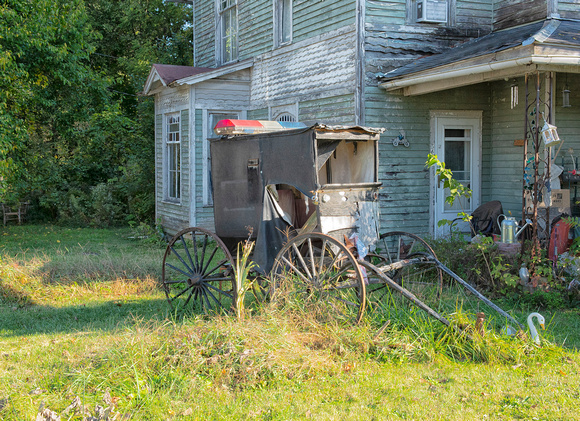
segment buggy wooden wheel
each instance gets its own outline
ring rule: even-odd
[[[358,323],[362,317],[365,306],[365,286],[362,273],[354,257],[344,245],[330,236],[318,233],[307,233],[299,235],[288,242],[277,255],[271,274],[271,291],[272,301],[278,302],[282,301],[288,304],[293,303],[304,306],[307,311],[325,317],[332,317]]]
[[[377,266],[388,266],[398,262],[400,266],[391,270],[387,269],[385,274],[398,283],[416,293],[422,290],[424,294],[434,293],[436,297],[440,296],[442,290],[443,274],[440,268],[436,265],[437,257],[435,253],[428,243],[418,236],[410,233],[396,231],[381,234],[377,246],[377,253],[381,258],[371,264],[380,261]]]
[[[236,291],[233,268],[234,261],[227,248],[217,235],[201,228],[191,227],[178,232],[169,242],[163,259],[162,276],[163,287],[168,301],[174,310],[184,310],[189,308],[198,312],[212,312],[232,309],[235,304]]]

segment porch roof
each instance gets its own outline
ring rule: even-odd
[[[148,95],[157,88],[162,86],[164,87],[169,85],[177,80],[199,74],[208,72],[215,69],[200,67],[160,64],[153,64],[143,90],[143,94]]]
[[[519,76],[532,71],[557,71],[571,73],[580,73],[580,21],[551,19],[495,32],[467,42],[438,54],[423,58],[384,74],[378,74],[379,85],[388,91],[403,89],[404,95],[417,95],[490,81]]]

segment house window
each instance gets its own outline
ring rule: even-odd
[[[274,43],[276,47],[292,42],[292,0],[274,0]]]
[[[219,55],[221,63],[227,63],[236,60],[238,56],[238,39],[237,0],[218,0],[219,26],[218,34],[219,44]]]
[[[166,199],[170,201],[179,201],[181,190],[181,150],[180,115],[178,113],[166,115],[165,146],[165,182],[166,186],[165,193]]]
[[[237,112],[209,111],[208,113],[206,129],[203,147],[203,193],[202,193],[204,205],[209,206],[213,204],[213,187],[211,177],[211,159],[210,148],[208,139],[215,138],[214,128],[219,121],[225,119],[239,119],[241,115]]]

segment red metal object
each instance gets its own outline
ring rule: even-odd
[[[551,236],[548,249],[548,256],[551,261],[556,262],[558,255],[563,253],[569,249],[570,242],[569,241],[569,233],[571,225],[561,218],[552,228]]]

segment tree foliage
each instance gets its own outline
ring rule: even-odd
[[[191,64],[190,26],[192,12],[188,6],[165,3],[161,0],[35,0],[3,0],[0,6],[0,200],[33,199],[38,216],[78,224],[103,225],[131,220],[151,220],[154,207],[153,105],[151,99],[138,96],[152,63]]]

